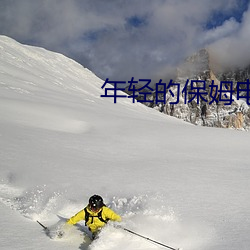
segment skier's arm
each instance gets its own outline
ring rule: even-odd
[[[84,220],[85,216],[85,212],[86,211],[82,210],[80,211],[69,219],[67,222],[67,224],[73,225],[80,221],[80,220]]]
[[[106,207],[105,208],[105,216],[106,218],[111,220],[114,221],[120,222],[122,220],[121,216],[117,214],[112,210]]]

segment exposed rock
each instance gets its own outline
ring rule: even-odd
[[[192,123],[197,125],[228,128],[241,129],[248,129],[250,125],[249,120],[249,108],[244,99],[236,100],[236,98],[233,94],[233,100],[230,104],[230,93],[226,93],[228,87],[230,91],[230,82],[222,84],[222,88],[220,90],[220,86],[221,81],[232,81],[233,90],[236,92],[237,82],[244,82],[250,77],[250,67],[243,69],[230,70],[226,72],[214,72],[210,64],[210,58],[209,53],[206,49],[202,49],[197,53],[187,59],[177,70],[177,76],[174,83],[179,83],[181,91],[177,92],[177,87],[175,86],[170,89],[174,95],[174,98],[170,93],[170,91],[166,94],[167,98],[167,102],[164,108],[165,113]],[[179,93],[179,103],[174,105],[169,103],[175,101]],[[187,97],[183,91],[185,84],[187,89]],[[193,83],[191,87],[191,80],[199,80]],[[199,98],[194,96],[200,93]],[[220,96],[219,95],[220,91],[223,91]],[[217,100],[221,97],[221,101]],[[186,85],[188,79],[189,81],[187,85]]]

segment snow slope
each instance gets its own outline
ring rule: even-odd
[[[69,229],[63,239],[51,239],[45,235],[41,227],[36,223],[37,219],[53,228],[59,220],[58,215],[67,218],[79,211],[87,204],[89,196],[96,193],[102,195],[107,205],[113,209],[123,217],[123,226],[138,233],[173,247],[180,247],[186,250],[221,250],[250,249],[250,206],[249,133],[238,131],[199,127],[193,126],[136,103],[127,98],[119,99],[116,105],[111,98],[101,98],[103,81],[99,79],[91,72],[75,62],[61,55],[39,48],[22,45],[7,37],[0,36],[0,196],[1,225],[0,249],[79,249],[102,250],[106,249],[137,250],[163,249],[161,247],[109,225],[103,230],[98,240],[91,244],[82,231],[86,231],[82,223]]]

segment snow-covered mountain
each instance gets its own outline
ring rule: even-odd
[[[59,220],[58,215],[67,218],[79,211],[87,204],[89,196],[96,193],[102,195],[106,204],[122,216],[124,227],[170,246],[187,250],[210,250],[214,249],[227,250],[235,249],[248,250],[250,245],[249,234],[250,189],[249,152],[249,133],[238,131],[197,127],[161,113],[125,98],[120,98],[116,105],[111,98],[99,97],[104,94],[103,81],[99,79],[91,72],[65,56],[39,48],[22,45],[8,37],[0,36],[0,153],[1,157],[0,170],[0,194],[1,228],[0,249],[80,249],[100,250],[163,249],[160,246],[110,225],[105,228],[95,242],[91,243],[83,234],[84,223],[67,231],[64,238],[52,240],[45,235],[40,226],[36,223],[37,219],[52,228]]]

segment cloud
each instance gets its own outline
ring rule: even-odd
[[[210,44],[214,42],[218,41],[233,34],[239,30],[240,26],[240,25],[233,17],[228,20],[224,21],[224,23],[220,26],[218,26],[215,28],[205,31],[202,37],[201,42],[203,44]]]
[[[250,57],[249,53],[250,49],[250,8],[244,13],[244,14],[241,22],[237,23],[230,25],[233,27],[231,32],[225,32],[228,28],[226,23],[220,27],[221,31],[226,33],[226,35],[220,39],[215,40],[210,46],[210,50],[213,54],[214,59],[219,65],[223,65],[226,67],[244,67],[250,64]]]
[[[153,1],[149,0],[74,0],[70,1],[64,0],[51,0],[37,1],[29,0],[15,1],[1,0],[0,5],[0,33],[10,36],[21,42],[37,45],[52,50],[60,52],[78,61],[104,79],[108,77],[117,80],[128,80],[133,76],[137,78],[162,78],[177,64],[184,58],[199,49],[212,43],[214,48],[220,49],[223,43],[230,47],[229,43],[233,43],[231,35],[238,33],[243,40],[244,35],[241,31],[247,32],[247,14],[245,14],[243,23],[239,23],[233,16],[234,11],[239,9],[237,0],[200,0],[157,0]],[[216,21],[213,29],[207,30],[206,25],[211,19],[214,13],[218,11],[229,17],[223,23],[216,26]]]

